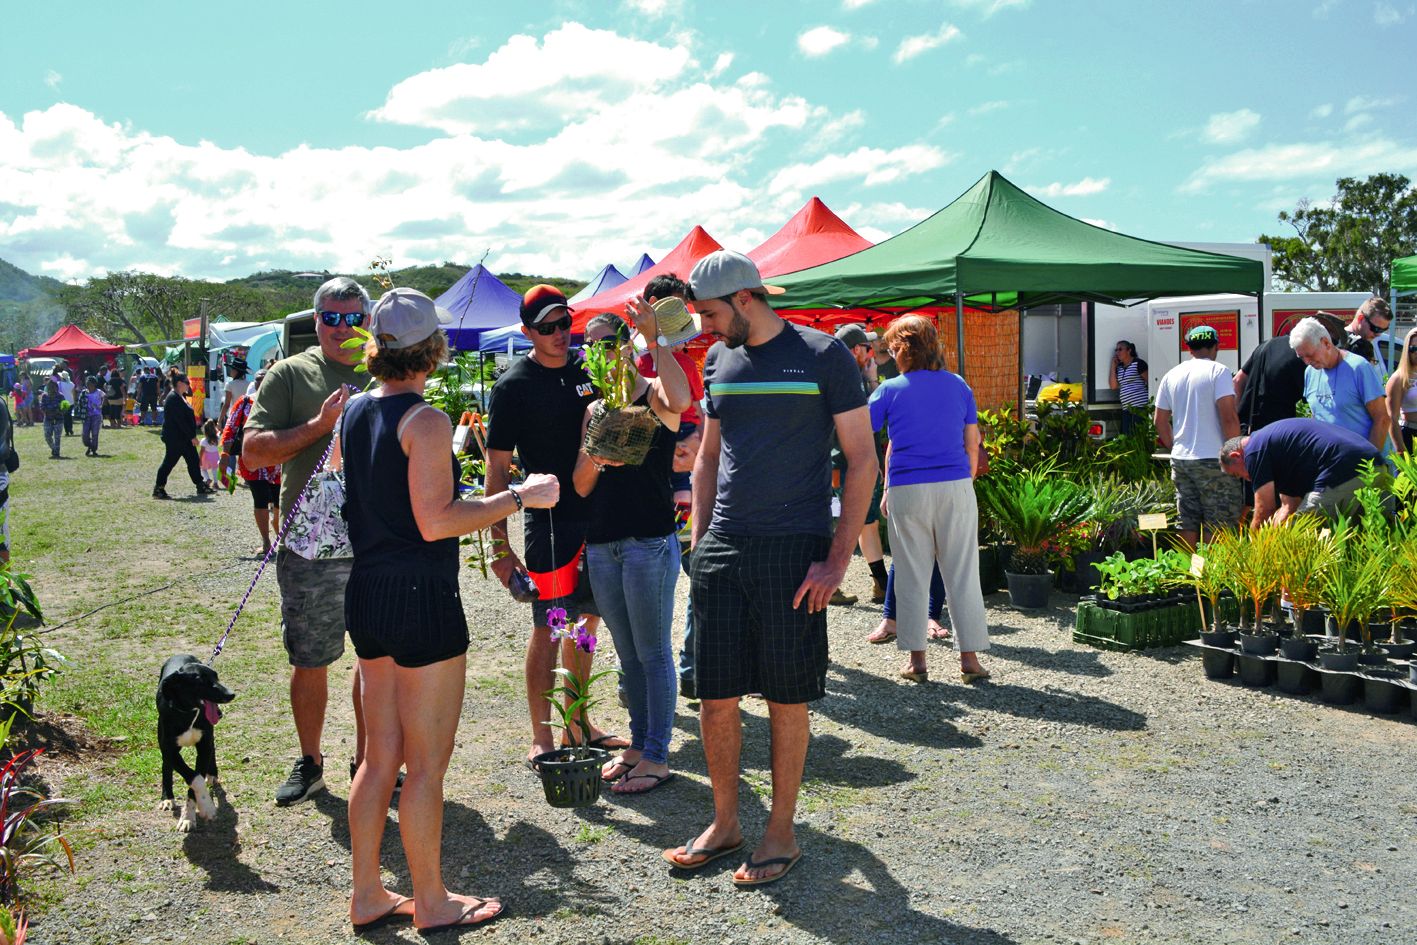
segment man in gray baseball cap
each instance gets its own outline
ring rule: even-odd
[[[772,735],[773,805],[766,830],[734,877],[735,885],[759,885],[781,879],[802,855],[795,841],[794,814],[809,738],[808,703],[823,696],[828,662],[826,606],[842,579],[864,519],[877,466],[859,369],[847,351],[828,334],[782,320],[765,300],[778,291],[765,285],[753,261],[740,254],[722,250],[704,257],[692,270],[688,285],[704,331],[719,341],[706,355],[703,441],[693,473],[693,551],[689,569],[695,634],[695,690],[701,701],[701,729],[714,795],[715,819],[686,845],[663,851],[666,861],[688,870],[738,850],[744,841],[738,814],[740,697],[757,691],[768,702]],[[830,442],[835,431],[849,463],[838,530],[831,534]]]

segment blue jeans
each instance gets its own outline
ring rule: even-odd
[[[933,569],[930,586],[928,610],[928,617],[938,622],[942,617],[945,595],[945,587],[937,563]],[[882,614],[884,619],[894,620],[896,615],[895,580],[895,567],[893,563],[889,569]]]
[[[46,418],[43,422],[43,430],[45,441],[49,445],[53,457],[59,457],[63,431],[63,423],[62,418],[56,417],[52,419]]]
[[[693,636],[694,632],[692,598],[690,598],[686,610],[684,635],[683,642],[679,657],[678,670],[681,680],[687,680],[691,687],[694,681]],[[683,550],[681,545],[682,560],[681,564],[687,577],[690,553]]]
[[[643,751],[643,759],[655,764],[667,764],[677,692],[671,640],[675,585],[678,577],[680,553],[677,537],[671,534],[662,538],[621,540],[587,545],[588,569],[597,608],[611,633],[621,662],[622,682],[629,706],[631,749]]]

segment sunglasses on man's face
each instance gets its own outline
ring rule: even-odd
[[[554,322],[542,323],[532,326],[539,335],[546,336],[550,336],[560,331],[569,331],[572,326],[572,317],[568,315]]]
[[[342,322],[350,328],[361,327],[365,316],[362,311],[347,312],[319,311],[319,316],[324,326],[333,328],[339,326]]]
[[[1364,318],[1368,328],[1375,334],[1382,334],[1388,331],[1391,324],[1379,326],[1371,317],[1365,315]]]

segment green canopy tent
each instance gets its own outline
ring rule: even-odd
[[[1117,304],[1156,297],[1224,293],[1252,294],[1262,301],[1264,273],[1259,261],[1178,247],[1124,235],[1080,221],[1047,206],[992,170],[952,203],[915,226],[887,240],[842,259],[771,279],[788,292],[769,299],[779,309],[849,308],[904,311],[954,304],[960,373],[964,368],[964,306],[998,309],[1039,305],[1067,298]]]
[[[1417,294],[1417,255],[1394,259],[1391,268],[1391,276],[1390,281],[1391,291],[1394,297]]]

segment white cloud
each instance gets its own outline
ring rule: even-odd
[[[955,6],[979,11],[986,18],[1003,10],[1013,8],[1023,8],[1029,6],[1031,0],[952,0]]]
[[[1330,117],[1334,110],[1334,106],[1330,103],[1325,103],[1314,107],[1309,114],[1309,118],[1320,119],[1324,119]]]
[[[1205,161],[1179,189],[1185,193],[1202,192],[1217,184],[1262,181],[1306,180],[1311,179],[1332,181],[1340,176],[1358,176],[1387,171],[1409,173],[1417,168],[1417,147],[1401,144],[1385,139],[1370,139],[1357,144],[1330,142],[1311,142],[1292,144],[1275,144],[1248,149]]]
[[[1339,0],[1321,0],[1315,6],[1312,12],[1315,19],[1326,19],[1331,11],[1338,5]]]
[[[1345,123],[1343,129],[1345,133],[1352,133],[1374,123],[1374,119],[1369,113],[1358,113],[1351,116]]]
[[[62,74],[52,69],[46,71],[44,82],[49,88],[57,90],[63,79]]]
[[[899,64],[960,38],[962,34],[958,27],[947,23],[934,33],[911,36],[901,41],[893,56],[894,61]]]
[[[1040,186],[1030,186],[1025,188],[1029,192],[1044,199],[1054,199],[1060,197],[1069,197],[1088,196],[1103,192],[1110,186],[1110,178],[1095,179],[1091,177],[1085,177],[1081,180],[1073,183],[1055,182]]]
[[[968,114],[972,116],[977,116],[1004,109],[1009,107],[1009,102],[1002,100],[985,101],[968,109]]]
[[[1387,2],[1379,2],[1374,5],[1374,21],[1378,26],[1388,27],[1397,25],[1403,22],[1409,14],[1404,14]]]
[[[490,246],[489,265],[499,270],[561,275],[591,274],[606,261],[665,251],[697,222],[725,244],[746,249],[752,234],[772,233],[797,206],[795,190],[831,183],[839,195],[937,168],[952,157],[930,146],[854,148],[866,116],[858,111],[840,113],[778,90],[762,72],[727,79],[731,56],[696,48],[715,68],[706,74],[679,38],[652,43],[567,24],[541,37],[514,37],[476,62],[412,75],[392,88],[376,117],[433,129],[423,144],[389,146],[300,147],[272,154],[156,135],[69,104],[0,117],[0,256],[26,269],[75,278],[124,267],[223,279],[270,267],[363,271],[375,255],[391,256],[397,265],[478,258]],[[592,51],[564,58],[562,44],[574,41]]]
[[[623,0],[623,6],[633,13],[637,13],[653,18],[658,18],[670,13],[678,13],[682,8],[682,0]]]
[[[842,6],[844,10],[854,10],[862,8],[874,2],[874,0],[843,0]]]
[[[1013,152],[1001,169],[1006,173],[1011,174],[1036,162],[1043,153],[1042,149],[1036,146],[1019,151]]]
[[[840,31],[828,26],[818,26],[803,32],[797,38],[797,45],[800,52],[809,58],[822,57],[851,41],[851,34]]]
[[[1344,108],[1346,114],[1353,114],[1359,112],[1390,107],[1399,104],[1402,100],[1397,97],[1378,98],[1359,95],[1349,99]]]
[[[1230,144],[1244,139],[1261,122],[1261,115],[1247,108],[1243,108],[1233,112],[1212,114],[1202,132],[1204,139],[1213,143]]]
[[[863,146],[848,154],[830,154],[814,162],[794,164],[779,170],[768,183],[769,193],[806,194],[824,184],[845,180],[859,180],[868,187],[888,183],[943,166],[953,159],[953,155],[931,146],[909,145],[889,150]]]

